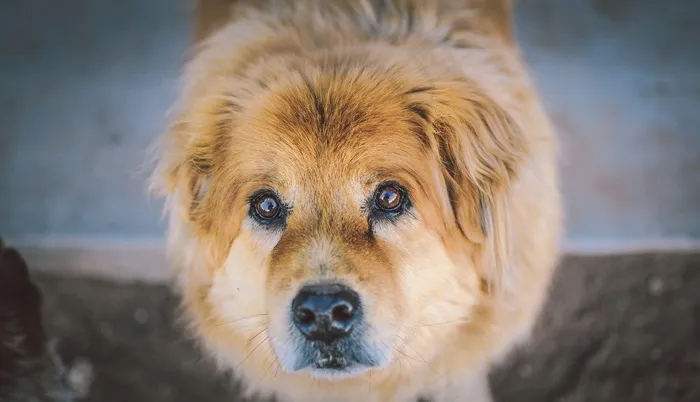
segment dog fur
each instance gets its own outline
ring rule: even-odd
[[[196,14],[195,39],[172,124],[160,143],[154,183],[166,198],[169,216],[168,243],[184,305],[194,334],[224,370],[231,370],[244,382],[248,395],[273,396],[283,401],[414,401],[421,397],[436,401],[489,401],[488,368],[526,339],[544,301],[557,260],[562,218],[556,163],[557,141],[519,54],[510,22],[511,4],[506,0],[262,0],[250,1],[200,0]],[[302,285],[333,279],[348,285],[360,294],[367,311],[368,341],[380,357],[377,367],[338,377],[292,369],[289,362],[295,350],[288,317],[290,301]],[[412,211],[396,220],[372,226],[362,208],[377,184],[387,179],[401,183],[411,197]],[[283,230],[263,230],[249,218],[249,198],[258,188],[274,188],[292,208]]]

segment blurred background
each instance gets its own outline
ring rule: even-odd
[[[517,363],[501,375],[503,401],[529,391],[539,400],[609,400],[633,394],[637,400],[700,400],[699,385],[686,384],[683,378],[700,378],[700,303],[688,285],[700,286],[697,251],[700,238],[700,0],[519,0],[516,15],[518,40],[562,141],[562,179],[567,211],[567,256],[554,292],[561,292],[562,310],[549,310],[532,355],[547,355],[543,345],[549,344],[551,356],[537,363]],[[136,346],[158,334],[157,325],[134,329],[133,312],[110,307],[116,302],[157,315],[171,304],[165,291],[149,289],[167,279],[159,245],[163,230],[160,201],[147,197],[143,167],[147,149],[166,125],[166,113],[176,94],[179,72],[189,40],[191,4],[184,0],[0,0],[0,235],[23,249],[36,269],[52,272],[42,279],[54,316],[65,320],[48,325],[73,341],[72,353],[84,353],[112,368],[103,385],[107,390],[116,383],[138,389],[118,372],[141,363],[143,376],[156,375],[165,388],[163,400],[179,400],[171,378],[136,357],[143,346],[116,348],[115,322],[105,321],[111,330],[104,332],[102,317],[109,316],[122,324]],[[683,349],[683,357],[662,350],[660,355],[672,357],[659,372],[669,373],[669,367],[683,367],[677,379],[658,385],[654,370],[646,378],[641,370],[654,349],[649,342]],[[607,346],[621,361],[607,377],[590,367],[579,370],[573,361],[592,358],[585,353],[593,345],[594,356]],[[607,334],[637,334],[646,327],[651,339],[635,348],[608,342]],[[621,373],[648,379],[642,385],[632,380],[586,391],[586,381],[596,381],[597,372],[603,380]],[[99,400],[162,400],[157,387],[147,387],[126,399],[112,399],[106,390]],[[559,378],[552,370],[562,371],[560,383],[513,383],[516,378]],[[626,308],[637,305],[640,312],[654,315],[634,324]],[[86,318],[78,323],[65,310],[80,307]],[[669,335],[659,316],[682,326]],[[158,356],[171,364],[178,352],[173,349]],[[208,377],[198,374],[202,389],[208,389]],[[179,372],[178,382],[197,381]],[[662,293],[670,298],[662,304],[654,298]],[[64,278],[63,272],[80,273],[85,276]],[[590,340],[598,327],[599,344]],[[90,281],[118,278],[120,283]]]
[[[160,203],[145,196],[144,174],[138,171],[145,159],[145,150],[165,126],[165,114],[176,93],[178,73],[190,35],[188,15],[192,6],[185,0],[62,0],[2,0],[0,18],[0,134],[0,222],[3,235],[12,238],[105,238],[161,237]],[[574,242],[647,242],[652,240],[700,237],[700,112],[700,15],[700,2],[689,0],[521,0],[517,15],[517,32],[526,57],[563,142],[562,167],[568,219],[568,238]]]

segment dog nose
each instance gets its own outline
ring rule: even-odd
[[[361,306],[358,295],[351,289],[346,286],[337,284],[329,285],[312,285],[303,287],[292,302],[292,312],[294,324],[303,335],[309,340],[330,343],[347,336],[351,333],[353,326],[361,314]]]

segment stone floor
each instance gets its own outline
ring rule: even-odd
[[[492,384],[497,402],[619,402],[628,401],[641,402],[700,401],[700,254],[651,254],[620,257],[570,257],[564,260],[553,288],[551,300],[543,316],[531,345],[516,354],[514,361],[494,372]],[[69,360],[82,356],[88,358],[95,366],[96,376],[90,400],[103,402],[218,401],[239,401],[231,381],[216,374],[207,361],[201,358],[195,347],[181,335],[173,298],[165,287],[148,285],[120,285],[94,280],[38,275],[37,280],[44,292],[46,325],[49,332],[60,339],[60,353]]]

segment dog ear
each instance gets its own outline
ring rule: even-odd
[[[528,145],[520,128],[508,112],[478,88],[465,82],[455,82],[441,88],[435,87],[424,89],[420,95],[424,101],[412,104],[411,109],[418,110],[422,118],[428,122],[426,130],[439,157],[452,211],[452,218],[461,232],[473,243],[481,245],[489,262],[489,271],[483,273],[489,283],[500,289],[509,276],[512,249],[509,210],[509,193],[511,185],[517,176],[521,162],[528,155]]]
[[[159,139],[152,151],[156,166],[151,178],[151,190],[166,201],[166,212],[170,213],[171,225],[175,217],[177,222],[186,224],[188,233],[197,233],[196,239],[212,239],[206,255],[213,261],[219,261],[227,248],[231,233],[236,231],[241,221],[236,219],[236,214],[224,213],[231,205],[223,205],[231,198],[227,195],[236,193],[230,181],[214,179],[226,174],[215,162],[223,159],[234,116],[229,99],[214,96],[210,97],[201,96],[182,108],[182,112],[174,117],[169,128]]]
[[[213,172],[213,165],[214,155],[213,148],[208,141],[213,139],[205,127],[194,127],[192,121],[187,120],[185,116],[180,116],[171,126],[166,134],[161,137],[157,153],[158,163],[152,178],[152,188],[167,199],[171,206],[177,204],[183,217],[189,221],[194,220],[196,213],[207,193]]]

